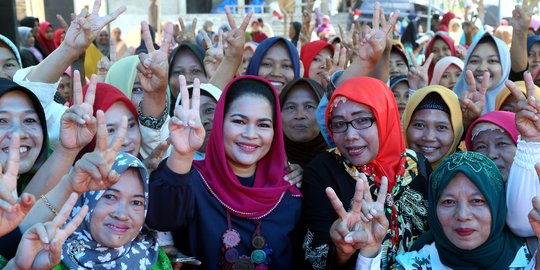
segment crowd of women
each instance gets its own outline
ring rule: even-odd
[[[151,25],[141,21],[142,40],[136,55],[116,55],[122,48],[118,29],[112,43],[103,28],[126,10],[124,6],[105,16],[98,16],[101,0],[96,0],[91,10],[84,10],[56,35],[49,23],[27,18],[21,21],[19,46],[0,34],[0,216],[0,252],[4,269],[171,269],[176,268],[225,269],[540,269],[536,263],[540,224],[540,151],[540,92],[537,86],[540,69],[540,39],[530,21],[537,2],[514,7],[511,46],[483,28],[477,17],[460,18],[450,12],[443,17],[434,37],[418,45],[417,25],[412,17],[405,31],[396,30],[401,21],[399,11],[387,16],[377,3],[370,26],[355,23],[348,36],[340,27],[340,34],[311,35],[319,28],[311,26],[311,0],[300,22],[291,23],[289,37],[269,37],[257,43],[245,39],[252,12],[238,26],[233,15],[227,10],[228,25],[216,34],[195,34],[195,21],[190,29],[165,25],[157,45]]]

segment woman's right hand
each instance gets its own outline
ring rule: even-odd
[[[378,197],[376,201],[370,203],[371,209],[368,211],[372,218],[368,221],[362,213],[363,204],[371,202],[371,193],[364,190],[370,190],[365,176],[357,181],[351,209],[348,213],[344,208],[343,205],[332,188],[327,188],[326,192],[334,209],[339,217],[333,224],[330,229],[330,236],[337,249],[338,263],[343,264],[353,255],[356,250],[360,250],[360,254],[365,257],[374,257],[378,254],[381,245],[388,231],[389,223],[384,213],[384,205],[386,198],[388,185],[388,181],[386,177],[382,178]]]
[[[192,99],[190,100],[185,77],[181,75],[179,76],[181,100],[181,104],[176,107],[174,111],[174,115],[169,122],[169,129],[171,141],[174,151],[181,156],[193,156],[198,149],[202,146],[205,138],[205,131],[201,121],[199,112],[200,96],[200,82],[198,79],[194,79]]]
[[[74,70],[73,87],[73,98],[74,103],[62,116],[60,138],[61,145],[65,150],[77,152],[77,153],[92,140],[96,133],[96,119],[93,115],[93,105],[95,98],[96,87],[97,79],[97,75],[92,75],[86,95],[83,97],[82,87],[80,79],[80,74],[78,70]]]
[[[118,135],[109,147],[108,142],[108,134],[104,112],[98,109],[97,115],[97,130],[96,147],[94,151],[86,154],[75,164],[74,168],[67,176],[73,192],[80,194],[92,190],[97,190],[106,189],[118,181],[120,176],[116,171],[112,170],[112,166],[122,145],[127,128],[127,117],[123,115]]]
[[[53,220],[48,222],[35,224],[24,233],[18,247],[16,255],[9,263],[6,269],[51,269],[61,262],[62,247],[67,238],[76,230],[88,212],[88,206],[83,206],[75,216],[68,223],[64,225],[70,214],[77,200],[76,193],[71,195],[58,214]]]
[[[518,102],[516,113],[516,126],[523,140],[530,142],[540,142],[540,102],[536,100],[536,89],[531,74],[527,71],[524,75],[525,84],[527,92],[527,98],[523,94],[514,83],[510,81],[506,81],[506,85]]]

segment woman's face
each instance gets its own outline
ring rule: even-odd
[[[235,99],[230,106],[224,117],[223,134],[224,145],[227,161],[236,175],[244,177],[252,176],[255,172],[257,162],[263,158],[269,151],[273,140],[274,132],[274,123],[272,107],[268,100],[260,96],[250,94],[246,94]]]
[[[347,131],[340,133],[333,132],[333,139],[341,154],[351,162],[354,166],[359,166],[367,164],[376,158],[379,150],[379,142],[377,122],[373,123],[370,128],[359,130],[346,123],[355,120],[359,120],[359,122],[369,121],[370,117],[374,117],[372,110],[366,105],[347,100],[346,102],[340,103],[333,110],[330,117],[330,123],[337,125],[347,125]]]
[[[131,100],[136,109],[137,108],[138,108],[140,102],[142,101],[143,97],[143,91],[142,86],[140,82],[140,80],[138,76],[136,76],[135,79],[132,90],[132,93]]]
[[[400,115],[401,116],[405,110],[409,97],[409,88],[408,83],[404,81],[397,84],[392,90],[395,99],[397,103]]]
[[[35,21],[33,29],[32,27],[32,32],[34,36],[37,36],[39,33],[39,27],[40,29],[39,23],[36,19]]]
[[[172,63],[172,74],[170,74],[170,80],[171,92],[174,98],[178,97],[179,89],[179,82],[178,75],[184,75],[186,79],[187,85],[192,84],[195,78],[199,79],[201,83],[206,83],[207,79],[205,73],[204,68],[195,55],[195,54],[188,49],[183,49],[177,53]]]
[[[281,112],[282,120],[283,130],[286,137],[295,142],[307,142],[316,138],[320,131],[316,123],[315,112],[319,102],[308,84],[302,83],[293,88],[288,94],[282,108],[282,114]]]
[[[322,80],[321,73],[325,71],[326,71],[326,63],[327,59],[331,59],[332,55],[332,53],[330,49],[326,47],[321,50],[315,57],[311,63],[310,67],[309,68],[309,78],[314,80],[318,82],[318,83],[322,85]]]
[[[489,72],[489,79],[488,90],[494,86],[501,80],[502,74],[502,68],[499,55],[494,43],[492,42],[485,42],[487,43],[482,43],[477,46],[471,55],[469,60],[467,64],[467,69],[472,71],[475,77],[477,90],[479,89],[484,78],[484,72]]]
[[[425,109],[415,112],[413,115],[407,130],[407,137],[408,147],[417,152],[421,153],[432,163],[439,161],[448,153],[453,143],[454,135],[451,122],[448,114],[442,111],[434,109]]]
[[[58,86],[57,90],[66,101],[71,102],[72,98],[71,79],[68,75],[64,74],[61,76],[61,80]]]
[[[407,76],[408,74],[408,66],[406,62],[401,56],[399,53],[392,52],[390,55],[390,77],[394,77],[404,75],[402,76]]]
[[[293,80],[294,80],[294,67],[292,62],[288,51],[286,46],[282,42],[278,42],[268,49],[266,54],[263,58],[260,64],[258,75],[263,78],[271,82],[275,89],[280,93],[284,85]]]
[[[434,43],[432,47],[432,52],[434,55],[432,62],[433,66],[435,64],[441,59],[446,56],[451,56],[451,52],[450,48],[446,42],[440,38],[437,38]]]
[[[109,36],[108,32],[103,30],[103,31],[100,32],[99,37],[99,43],[102,45],[107,45],[109,41]]]
[[[293,39],[295,37],[296,33],[295,29],[292,23],[290,23],[289,28],[289,30],[288,35],[289,39]]]
[[[442,227],[445,235],[453,245],[460,249],[467,250],[472,250],[478,247],[488,240],[491,229],[491,222],[492,218],[489,206],[484,196],[475,185],[463,173],[458,172],[443,191],[437,203],[437,216]]]
[[[503,111],[507,111],[516,113],[519,100],[511,94],[511,95],[508,96],[499,109],[499,110]]]
[[[508,178],[509,171],[513,161],[517,147],[511,137],[506,132],[496,129],[494,130],[489,130],[483,131],[476,135],[472,141],[472,151],[481,153],[493,160],[500,172],[505,182]]]
[[[457,66],[455,64],[451,64],[443,73],[439,81],[439,85],[443,86],[449,89],[453,89],[456,83],[458,78],[461,74],[462,70]]]
[[[97,242],[106,247],[113,248],[121,247],[133,240],[139,233],[144,223],[145,217],[145,200],[143,187],[141,177],[136,168],[130,168],[121,175],[119,181],[107,189],[96,204],[91,215],[90,222],[90,232],[92,236]]]
[[[254,52],[251,48],[247,47],[244,49],[242,62],[241,69],[241,74],[244,75],[251,60]]]
[[[5,78],[13,81],[13,77],[17,70],[21,68],[18,63],[16,57],[11,50],[6,47],[0,42],[0,78]]]
[[[0,97],[0,146],[2,150],[0,153],[0,162],[5,169],[9,154],[9,147],[12,136],[15,132],[19,134],[20,138],[20,146],[19,153],[20,157],[19,174],[27,173],[32,168],[40,153],[43,145],[43,140],[44,136],[39,117],[30,99],[23,93],[19,91],[10,91]]]
[[[540,42],[537,42],[532,45],[530,50],[528,53],[528,58],[529,70],[532,74],[540,65]]]
[[[45,32],[45,39],[49,40],[53,40],[54,38],[54,30],[52,26],[51,26],[47,27],[47,28]]]
[[[201,121],[205,130],[206,134],[205,135],[205,139],[203,144],[198,151],[204,153],[213,127],[213,123],[217,101],[213,98],[206,95],[200,95],[200,105],[199,110]]]
[[[35,43],[35,39],[33,35],[32,34],[28,34],[27,41],[28,46],[30,47],[34,47]]]
[[[121,124],[123,115],[128,117],[128,124],[127,131],[124,138],[120,151],[128,153],[134,156],[138,156],[140,148],[141,142],[141,136],[138,124],[137,116],[134,116],[125,104],[121,101],[117,101],[105,112],[107,128],[109,136],[108,146],[111,147],[113,141],[117,138],[118,134]]]

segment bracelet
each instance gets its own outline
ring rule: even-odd
[[[49,201],[45,196],[46,195],[41,195],[41,199],[52,213],[56,216],[58,215],[58,213],[56,209]]]

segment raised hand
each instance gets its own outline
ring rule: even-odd
[[[204,38],[207,44],[209,44],[209,48],[206,50],[205,57],[203,61],[204,62],[204,66],[207,76],[211,78],[215,73],[224,56],[223,35],[223,31],[220,29],[218,34],[219,38],[218,46],[214,47],[211,39],[206,31],[202,30]]]
[[[119,131],[117,136],[108,146],[109,137],[106,124],[105,115],[103,111],[99,110],[96,114],[97,122],[97,128],[96,147],[94,151],[86,154],[75,164],[74,168],[67,176],[73,191],[81,194],[88,191],[105,189],[117,182],[120,176],[116,171],[112,170],[112,166],[119,151],[122,145],[127,128],[127,117],[123,116]]]
[[[364,175],[356,184],[351,209],[348,213],[332,188],[328,187],[326,193],[331,203],[339,218],[335,221],[330,229],[330,236],[335,245],[338,252],[338,260],[342,261],[348,259],[357,249],[365,257],[374,257],[379,251],[381,244],[387,233],[389,224],[383,210],[387,192],[388,184],[386,177],[382,177],[377,200],[373,203],[367,180]],[[373,218],[369,219],[362,214],[362,208],[366,208],[368,213]]]
[[[484,78],[478,91],[477,92],[476,82],[472,71],[468,70],[466,72],[466,78],[468,85],[468,91],[464,91],[461,98],[460,103],[461,111],[462,109],[464,127],[467,127],[479,117],[480,117],[484,108],[485,104],[485,97],[490,80],[488,71],[483,74]]]
[[[147,158],[143,160],[143,163],[149,172],[151,172],[156,169],[160,162],[162,161],[163,157],[167,151],[169,144],[168,140],[161,142],[156,148],[155,147]]]
[[[61,128],[60,137],[61,147],[68,151],[78,152],[92,140],[96,133],[96,119],[93,115],[93,106],[95,98],[97,76],[93,75],[90,80],[90,84],[84,97],[83,94],[79,71],[74,70],[73,89],[74,105],[67,109],[63,115],[61,121]]]
[[[288,164],[286,167],[288,174],[284,176],[284,180],[290,183],[291,185],[295,185],[299,188],[301,187],[302,183],[303,174],[303,170],[301,166],[297,164]]]
[[[185,77],[182,75],[179,76],[181,100],[181,104],[174,109],[174,116],[170,119],[169,128],[170,136],[174,151],[181,156],[193,156],[198,149],[202,146],[205,138],[205,131],[200,119],[199,109],[200,101],[200,83],[198,79],[194,80],[192,99],[190,100]]]
[[[56,17],[60,24],[62,28],[66,31],[68,30],[69,26],[67,22],[65,20],[62,15],[58,14],[57,13]],[[73,12],[72,14],[72,20],[75,19]]]
[[[95,0],[91,14],[81,14],[73,21],[72,21],[70,26],[66,32],[65,39],[63,43],[64,44],[80,53],[84,52],[99,33],[103,27],[114,20],[127,9],[125,6],[121,6],[112,13],[102,17],[98,14],[101,4],[101,0]]]
[[[516,113],[516,126],[520,133],[522,140],[536,142],[540,142],[540,102],[536,98],[536,89],[530,72],[525,72],[524,76],[526,89],[527,89],[527,98],[523,94],[515,84],[509,80],[505,82],[506,85],[513,95],[518,101]]]
[[[172,39],[173,25],[169,24],[166,29],[164,39],[162,45],[159,50],[155,50],[149,28],[147,21],[141,21],[141,27],[143,35],[143,40],[148,50],[148,54],[144,53],[139,54],[140,63],[137,65],[138,75],[142,88],[147,93],[158,92],[163,92],[166,90],[168,79],[168,71],[169,67],[168,60],[169,47]]]
[[[187,44],[191,43],[192,44],[196,44],[195,35],[196,26],[197,22],[197,18],[194,18],[192,22],[191,29],[188,31],[184,23],[183,19],[179,16],[178,20],[180,27],[180,33],[176,39],[178,44]]]
[[[2,166],[0,166],[0,237],[10,232],[18,226],[22,221],[35,202],[35,198],[31,195],[26,193],[22,194],[20,200],[17,199],[15,191],[17,184],[19,165],[19,157],[20,139],[19,135],[16,133],[11,136],[9,148],[9,155],[4,170],[2,170]]]
[[[419,65],[415,57],[412,52],[408,52],[413,65],[409,70],[408,74],[409,88],[416,90],[424,87],[428,85],[429,78],[428,73],[429,67],[434,57],[434,53],[430,54],[430,55],[422,65]]]
[[[358,36],[357,44],[358,44],[358,54],[360,59],[372,63],[374,66],[380,58],[386,46],[387,37],[393,30],[393,28],[399,16],[399,11],[397,10],[392,14],[388,21],[386,19],[383,11],[378,2],[376,1],[373,14],[373,28],[371,29],[366,26],[362,34]]]
[[[226,13],[229,25],[231,30],[223,34],[223,42],[224,56],[228,59],[240,59],[240,64],[243,55],[243,51],[245,42],[245,32],[253,15],[253,11],[251,9],[238,28],[236,24],[233,16],[228,7],[226,7]]]
[[[538,0],[532,0],[532,4],[531,2],[530,5],[528,0],[523,0],[521,6],[516,5],[514,10],[512,12],[512,21],[513,21],[512,25],[515,30],[524,31],[524,32],[528,31],[532,16],[534,13],[534,9],[538,4]]]
[[[65,203],[57,216],[53,220],[48,222],[35,224],[24,233],[18,247],[16,255],[9,263],[8,266],[12,266],[16,269],[52,269],[61,262],[62,247],[67,238],[76,230],[88,212],[88,206],[83,206],[75,216],[68,223],[64,225],[70,214],[77,200],[77,195],[73,193]]]

